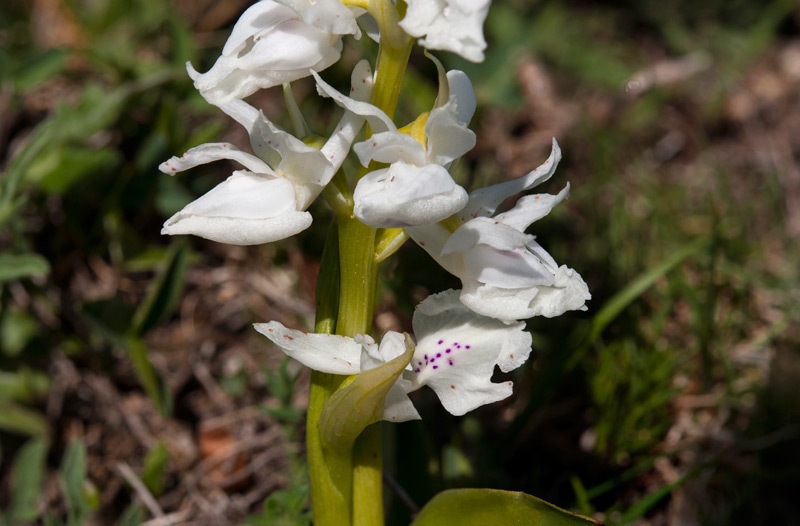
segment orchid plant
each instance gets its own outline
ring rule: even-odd
[[[163,234],[190,234],[219,242],[240,245],[262,244],[286,238],[311,226],[313,219],[307,208],[321,195],[334,212],[335,222],[324,251],[317,288],[317,318],[313,333],[288,328],[276,321],[255,324],[255,329],[291,357],[313,370],[307,419],[307,450],[315,523],[320,526],[383,525],[381,421],[398,422],[421,418],[409,395],[424,386],[432,388],[447,411],[456,416],[512,396],[512,382],[493,383],[495,367],[506,373],[524,365],[531,352],[531,336],[525,329],[525,319],[583,309],[591,296],[579,273],[556,262],[526,229],[568,197],[569,184],[560,193],[524,195],[508,210],[498,213],[501,204],[552,178],[562,154],[554,139],[549,159],[525,176],[469,192],[451,176],[451,164],[473,148],[477,137],[468,127],[477,103],[469,77],[461,71],[448,71],[427,50],[450,52],[476,62],[483,60],[485,44],[482,27],[490,6],[488,0],[260,0],[240,17],[214,66],[203,74],[187,63],[188,74],[203,97],[246,128],[252,154],[228,143],[203,144],[159,165],[169,175],[224,158],[244,167],[164,222]],[[420,303],[413,314],[413,336],[389,331],[376,341],[371,334],[379,264],[394,254],[410,237],[438,264],[461,280],[463,289],[437,292]],[[471,503],[488,496],[521,516],[543,521],[552,516],[579,524],[588,521],[527,496],[488,489],[439,496],[422,511],[414,524],[437,524],[444,508],[467,514]],[[401,126],[394,121],[394,114],[408,60],[416,41],[439,70],[439,92],[431,109]],[[290,82],[313,76],[319,94],[342,108],[342,118],[328,137],[312,136],[292,96]],[[361,38],[362,32],[379,42],[374,74],[368,59],[355,65],[346,95],[327,83],[319,73],[339,60],[348,38]],[[294,133],[282,130],[244,99],[257,91],[282,85]],[[347,174],[342,165],[350,154],[361,163],[357,174]]]

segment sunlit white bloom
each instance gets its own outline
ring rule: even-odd
[[[528,358],[531,350],[531,336],[524,328],[524,322],[506,323],[496,319],[479,315],[468,309],[459,301],[458,291],[450,290],[429,297],[417,306],[412,323],[417,343],[412,360],[387,397],[384,409],[384,419],[396,422],[420,418],[406,394],[426,385],[433,389],[447,411],[455,415],[462,415],[483,405],[505,399],[512,394],[512,382],[492,383],[491,378],[497,365],[505,373],[520,367]],[[255,324],[255,328],[290,356],[313,369],[332,374],[349,375],[372,369],[401,355],[405,350],[402,334],[388,331],[378,346],[369,336],[347,337],[323,334],[308,334],[287,328],[273,320],[269,323]]]
[[[174,215],[165,222],[162,234],[191,234],[219,242],[238,245],[262,244],[285,238],[304,230],[311,224],[312,218],[306,210],[341,166],[357,133],[363,124],[364,118],[347,110],[330,137],[320,149],[312,147],[277,127],[251,106],[240,100],[231,100],[219,106],[247,128],[255,155],[241,150],[228,143],[205,144],[189,150],[182,157],[173,157],[159,166],[161,171],[170,175],[210,162],[225,159],[232,160],[245,167]],[[355,68],[352,76],[353,96],[357,101],[370,98],[372,74],[367,62],[362,60]]]
[[[463,287],[460,298],[465,305],[479,314],[505,320],[526,319],[535,316],[555,317],[569,310],[585,310],[585,302],[591,298],[587,285],[577,272],[556,262],[535,240],[535,236],[524,234],[529,225],[545,216],[560,202],[569,196],[569,184],[558,195],[540,194],[521,197],[510,211],[495,215],[497,207],[507,198],[529,189],[549,179],[554,173],[561,156],[559,147],[554,139],[552,153],[545,163],[525,176],[472,192],[467,205],[459,214],[462,225],[452,232],[442,223],[405,229],[411,237],[448,271],[461,279]]]
[[[390,119],[376,107],[355,102],[339,94],[334,100],[346,108],[366,116],[375,132],[368,140],[355,144],[353,149],[362,164],[367,167],[372,161],[388,164],[388,167],[372,171],[359,180],[354,191],[354,213],[365,224],[378,228],[400,227],[433,223],[444,219],[462,209],[467,203],[467,192],[453,180],[448,170],[453,161],[471,149],[475,143],[475,135],[467,126],[475,110],[475,95],[468,77],[461,71],[444,72],[440,64],[435,61],[440,69],[440,100],[432,111],[402,131],[397,129]],[[419,123],[424,123],[424,128],[415,130]]]
[[[309,76],[311,71],[321,71],[339,60],[342,47],[342,34],[361,35],[353,12],[338,0],[261,0],[246,10],[235,25],[217,61],[208,72],[200,74],[187,62],[187,70],[196,87],[207,100],[214,104],[233,98],[244,98],[258,90],[278,85]]]
[[[483,25],[488,13],[491,0],[407,0],[407,13],[399,25],[409,34],[418,38],[423,37],[418,43],[429,49],[446,50],[456,53],[468,60],[475,62],[483,62],[486,44],[483,34]]]

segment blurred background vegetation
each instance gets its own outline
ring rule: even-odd
[[[618,1],[497,0],[485,28],[490,45],[485,64],[466,64],[440,52],[449,67],[464,68],[474,80],[481,107],[473,123],[479,144],[458,167],[457,175],[472,186],[523,174],[547,158],[551,136],[558,138],[566,157],[547,192],[572,183],[572,197],[533,230],[555,259],[581,272],[594,294],[588,312],[528,322],[534,337],[534,358],[514,376],[515,396],[460,419],[446,414],[429,393],[420,393],[423,421],[390,427],[388,489],[392,524],[402,524],[436,492],[446,487],[487,486],[524,491],[612,524],[800,524],[800,504],[793,489],[800,481],[800,294],[797,240],[800,232],[800,15],[796,0]],[[315,207],[315,228],[283,243],[246,248],[158,235],[163,220],[228,175],[233,167],[218,163],[172,178],[157,172],[158,163],[195,145],[221,139],[246,147],[246,134],[198,96],[184,71],[188,59],[202,72],[211,65],[246,0],[5,0],[0,12],[0,524],[309,524],[302,441],[308,375],[251,331],[251,322],[275,319],[303,329],[313,323],[313,284],[329,215],[322,206]],[[408,328],[412,307],[428,293],[459,285],[411,244],[384,267],[377,330]],[[409,120],[433,103],[436,76],[426,58],[414,54],[400,113]],[[335,118],[306,81],[295,90],[318,133],[328,132]],[[360,50],[374,50],[368,43],[347,42],[352,50],[324,76],[342,86]],[[280,94],[268,92],[250,101],[286,125]]]

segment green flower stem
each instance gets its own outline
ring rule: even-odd
[[[353,219],[347,235],[340,227],[340,242],[342,273],[342,295],[340,299],[340,313],[337,324],[337,333],[345,335],[354,335],[340,331],[338,324],[344,322],[343,310],[354,309],[359,305],[350,305],[344,295],[348,289],[345,283],[345,273],[353,270],[352,264],[357,264],[363,271],[359,278],[355,273],[351,279],[352,284],[362,283],[367,287],[358,295],[352,294],[351,301],[363,301],[363,313],[369,317],[361,318],[362,326],[354,320],[345,326],[347,330],[358,328],[355,333],[362,332],[366,333],[371,326],[376,292],[378,262],[376,258],[376,231]],[[382,526],[384,522],[383,499],[383,461],[381,424],[370,425],[359,437],[353,449],[353,526]],[[412,41],[408,36],[401,38],[398,46],[389,45],[388,39],[382,43],[379,49],[372,103],[384,111],[388,116],[393,117],[399,97],[400,89],[410,54]],[[345,235],[352,236],[355,246],[347,247]],[[355,258],[348,263],[344,259],[352,248]],[[381,35],[389,33],[381,27]],[[368,128],[367,137],[372,133]]]
[[[332,476],[334,471],[344,472],[348,474],[352,472],[352,465],[343,465],[340,461],[335,468],[327,462],[323,450],[318,422],[324,407],[330,397],[347,377],[312,371],[307,418],[306,442],[309,477],[311,485],[311,495],[316,526],[337,526],[350,524],[351,483],[339,487]],[[338,225],[334,222],[324,247],[316,290],[316,311],[315,332],[331,334],[335,332],[339,306],[339,295],[340,281]]]
[[[344,381],[345,377],[316,372],[312,374],[307,421],[307,447],[315,526],[383,526],[382,440],[380,424],[369,426],[356,441],[352,453],[324,450],[319,429],[320,416],[326,403]],[[323,256],[317,290],[317,315],[316,332],[333,333],[350,337],[371,332],[377,287],[378,263],[376,259],[376,229],[366,226],[353,216],[351,198],[340,178],[325,196],[337,213],[336,234],[329,237]],[[372,102],[392,118],[396,108],[403,77],[413,41],[396,25],[397,14],[394,5],[386,0],[378,0],[381,10],[378,20],[382,35],[387,35],[379,49]],[[367,128],[366,137],[372,133]]]
[[[324,455],[318,423],[325,404],[346,377],[313,371],[311,377],[307,418],[306,442],[308,467],[315,526],[338,526],[351,524],[350,504],[352,499],[350,482],[343,486],[336,484],[344,482],[340,479],[334,480],[333,473],[344,473],[348,475],[352,472],[352,465],[347,464],[346,459],[342,459],[334,464]]]
[[[381,423],[376,423],[366,428],[358,438],[354,447],[353,460],[354,469],[353,476],[353,526],[382,526],[384,522],[383,497],[383,472],[382,431]]]
[[[396,47],[382,44],[379,48],[376,70],[376,74],[372,100],[372,104],[383,110],[392,119],[397,105],[404,74],[406,69],[413,42],[411,38],[406,38]]]
[[[376,230],[365,225],[356,219],[339,217],[340,277],[341,283],[336,333],[345,336],[367,333],[371,330],[377,285],[378,265],[375,260],[375,248]],[[353,526],[378,526],[383,524],[382,461],[380,427],[373,424],[357,440],[353,453],[352,489],[353,493]]]

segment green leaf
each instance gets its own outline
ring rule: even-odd
[[[162,416],[168,416],[172,411],[172,406],[173,402],[171,394],[163,380],[158,376],[149,359],[148,350],[144,343],[139,338],[131,337],[124,346],[130,357],[134,366],[137,376],[149,398],[151,399]]]
[[[134,312],[132,308],[118,298],[109,298],[88,302],[81,306],[80,312],[87,323],[113,344],[121,348],[125,348]]]
[[[356,439],[367,426],[381,420],[386,397],[390,389],[412,358],[416,346],[406,333],[406,350],[403,354],[381,366],[358,374],[352,382],[336,391],[327,402],[320,417],[319,424],[323,447],[335,451],[349,451]]]
[[[23,366],[12,372],[0,371],[0,400],[14,400],[22,402],[28,402],[39,396],[43,396],[48,392],[50,385],[50,379],[48,375],[40,371],[31,369],[27,367]]]
[[[67,524],[81,525],[85,523],[91,513],[94,504],[91,492],[87,490],[87,454],[85,444],[79,439],[73,439],[68,445],[63,458],[59,472],[59,483],[61,491],[69,511]]]
[[[144,522],[144,518],[141,506],[134,502],[125,510],[116,523],[116,526],[139,526]]]
[[[49,442],[46,437],[41,436],[28,441],[18,452],[13,462],[10,489],[10,496],[9,507],[7,511],[7,518],[11,524],[26,521],[34,521],[38,516],[38,501],[42,491],[46,457],[49,446]]]
[[[169,453],[163,441],[159,441],[153,449],[148,454],[145,460],[141,478],[142,481],[151,493],[156,497],[160,496],[163,492],[164,484],[164,476],[170,457]]]
[[[50,269],[48,261],[43,257],[37,254],[29,253],[31,254],[0,254],[0,282],[10,281],[23,278],[44,276],[48,274]]]
[[[169,251],[162,271],[152,285],[147,295],[134,316],[133,323],[131,329],[131,334],[138,337],[171,315],[177,304],[183,287],[185,274],[188,264],[188,251],[187,244],[181,240],[172,245]]]
[[[412,526],[450,526],[454,524],[461,526],[594,526],[601,524],[595,520],[566,511],[535,497],[523,493],[489,489],[456,489],[445,491],[435,496],[420,512]]]
[[[38,412],[6,400],[0,400],[0,430],[29,435],[42,435],[48,433],[48,427],[47,420]]]
[[[708,246],[710,240],[704,237],[695,240],[677,251],[664,262],[641,275],[623,289],[618,292],[604,304],[601,310],[596,313],[592,320],[590,329],[567,365],[567,369],[570,369],[579,362],[585,352],[596,340],[609,324],[613,321],[631,304],[665,275],[685,260]]]
[[[63,194],[83,178],[107,174],[120,164],[122,160],[120,155],[116,150],[63,145],[46,150],[31,163],[25,174],[25,182],[37,186],[47,193],[59,195]]]
[[[36,320],[27,312],[9,311],[0,319],[0,352],[9,357],[17,356],[34,337],[40,333],[40,327]]]
[[[17,90],[21,92],[25,92],[38,85],[59,73],[63,69],[70,54],[70,51],[65,49],[52,49],[43,52],[37,56],[24,61],[22,67],[17,68],[12,77],[14,83]]]

